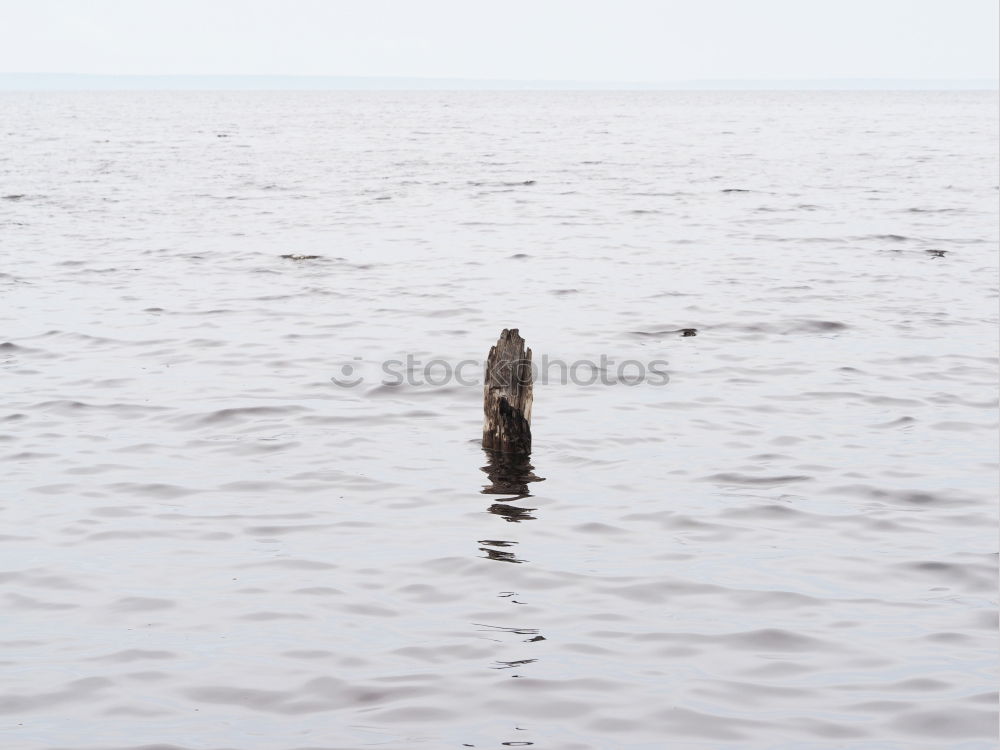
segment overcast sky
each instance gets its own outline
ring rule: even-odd
[[[492,79],[616,81],[672,81],[706,79],[996,79],[998,74],[998,0],[113,0],[0,0],[0,72],[139,74],[251,74],[444,77]]]

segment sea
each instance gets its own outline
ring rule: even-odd
[[[0,92],[0,744],[12,750],[389,750],[532,747],[536,750],[995,750],[997,743],[998,94],[994,91],[575,92],[571,91]],[[518,328],[536,364],[530,457],[482,450],[482,362],[503,330]]]

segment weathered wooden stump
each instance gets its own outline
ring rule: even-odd
[[[484,382],[484,415],[483,446],[487,450],[526,455],[531,451],[530,421],[533,396],[532,389],[531,350],[525,344],[517,329],[504,329],[496,345],[491,348],[487,361]]]

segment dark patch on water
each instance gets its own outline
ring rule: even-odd
[[[514,552],[503,549],[498,549],[498,547],[509,547],[518,543],[517,542],[498,540],[480,540],[480,544],[485,546],[479,547],[479,550],[485,553],[485,559],[490,559],[495,561],[519,564],[527,561],[516,556]]]
[[[535,520],[536,516],[530,515],[536,508],[523,508],[500,503],[495,503],[488,508],[488,512],[500,516],[509,522],[517,523],[522,521],[531,520]]]
[[[690,327],[692,328],[676,328],[678,329],[669,328],[660,330],[644,331],[630,331],[629,335],[642,338],[662,338],[666,336],[678,335],[681,337],[693,337],[698,335],[699,328]]]

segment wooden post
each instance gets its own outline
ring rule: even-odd
[[[531,349],[527,348],[517,329],[504,329],[496,345],[491,348],[487,361],[484,382],[484,414],[483,447],[488,450],[527,455],[531,449],[530,419],[533,397],[532,390]]]

